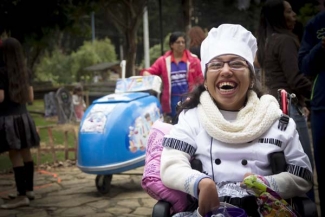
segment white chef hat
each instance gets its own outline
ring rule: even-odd
[[[256,39],[251,32],[246,29],[240,25],[234,24],[223,24],[216,28],[212,28],[209,32],[207,36],[204,40],[201,45],[201,65],[202,71],[205,75],[205,66],[209,61],[215,57],[222,55],[229,54],[237,55],[245,59],[249,64],[252,71],[254,72],[254,65],[253,65],[257,49],[257,44]]]

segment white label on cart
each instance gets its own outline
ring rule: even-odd
[[[123,94],[110,94],[97,100],[97,102],[107,102],[109,100],[124,101],[129,101],[133,99],[131,98],[127,95]]]
[[[153,75],[151,76],[135,76],[123,79],[118,79],[116,83],[115,93],[135,92],[142,91],[152,90],[158,93],[162,92],[161,91],[161,84],[162,82],[160,77],[158,76]]]
[[[81,126],[81,132],[104,133],[107,117],[112,111],[115,108],[116,104],[95,104],[91,109],[91,110],[87,115]]]

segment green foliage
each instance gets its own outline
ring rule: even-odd
[[[97,0],[82,0],[84,1],[76,0],[52,0],[48,1],[32,0],[0,0],[0,34],[4,32],[10,33],[12,37],[16,38],[23,43],[24,43],[27,38],[34,38],[38,40],[42,39],[45,36],[53,34],[53,29],[59,28],[60,30],[67,29],[80,22],[80,18],[85,14],[89,14],[95,7]],[[17,19],[17,17],[21,17],[23,19]]]
[[[36,67],[36,80],[39,81],[51,81],[55,84],[57,84],[70,83],[74,78],[70,71],[71,65],[70,63],[71,57],[64,54],[62,52],[59,48],[55,48],[51,54],[47,52],[43,57],[40,62]]]
[[[297,17],[300,22],[305,26],[309,20],[319,12],[319,10],[317,6],[311,3],[308,3],[301,7],[299,11],[299,15]]]
[[[96,40],[92,43],[93,42],[86,41],[77,51],[72,53],[69,55],[65,54],[58,48],[54,49],[54,50],[51,54],[47,53],[45,55],[40,62],[36,67],[36,80],[40,81],[44,81],[51,80],[55,84],[70,84],[77,81],[81,79],[85,80],[89,80],[92,73],[83,71],[84,68],[98,63],[107,62],[116,62],[116,56],[114,48],[110,40],[106,38],[102,40]]]
[[[160,43],[153,46],[149,49],[149,53],[150,65],[152,65],[161,55],[161,45]],[[163,45],[164,51],[165,53],[168,49],[169,51],[169,42],[170,32],[164,39],[164,43]],[[144,67],[144,59],[141,64],[141,67]]]
[[[94,43],[88,41],[83,44],[77,51],[72,53],[71,56],[73,64],[72,65],[72,73],[77,76],[76,77],[78,82],[81,78],[84,81],[89,81],[91,78],[92,72],[87,72],[83,71],[83,69],[89,66],[100,63],[107,62],[115,62],[116,60],[116,56],[114,48],[110,41],[110,39],[106,39],[108,38],[98,41],[97,40],[93,42]]]
[[[218,1],[208,0],[206,1],[194,1],[194,6],[195,10],[193,16],[197,18],[197,22],[196,24],[209,31],[213,27],[217,27],[222,24],[225,23],[239,24],[251,31],[254,34],[257,28],[259,19],[260,12],[262,5],[257,2],[259,1],[250,1],[248,8],[244,9],[239,9],[244,7],[238,5],[244,5],[244,1],[240,1],[228,0]]]

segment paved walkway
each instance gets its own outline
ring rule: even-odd
[[[76,167],[69,167],[71,168],[55,169],[49,171],[39,171],[35,172],[35,188],[36,198],[31,203],[29,207],[23,207],[13,210],[8,210],[0,209],[0,217],[11,217],[15,216],[22,217],[60,217],[64,217],[68,216],[75,217],[89,216],[96,217],[142,217],[151,216],[152,208],[156,201],[146,194],[141,187],[140,182],[141,181],[143,168],[139,168],[128,172],[129,175],[113,175],[111,192],[104,196],[97,191],[95,184],[95,179],[96,175],[91,175],[83,173]],[[0,204],[5,203],[8,193],[15,193],[13,175],[0,175]]]
[[[101,195],[97,190],[95,184],[95,179],[96,175],[91,175],[81,172],[76,166],[64,168],[54,169],[48,171],[40,170],[35,172],[35,188],[36,198],[32,201],[29,207],[23,207],[13,210],[8,210],[0,209],[0,217],[78,217],[88,216],[97,217],[151,217],[152,209],[156,201],[146,194],[141,187],[140,182],[141,182],[143,167],[130,171],[124,174],[113,175],[111,190],[107,195]],[[7,194],[15,192],[14,182],[12,173],[5,175],[0,175],[0,204],[4,203],[7,199]],[[316,199],[319,210],[319,200],[316,192]],[[314,189],[317,190],[317,182]]]

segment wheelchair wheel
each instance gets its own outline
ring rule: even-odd
[[[96,187],[99,193],[104,194],[102,195],[109,193],[111,186],[112,175],[97,175],[95,181]]]

